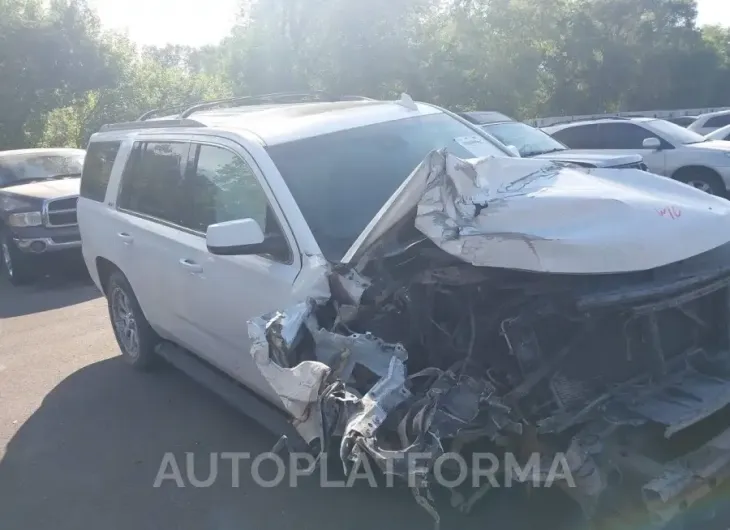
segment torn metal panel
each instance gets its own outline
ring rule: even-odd
[[[325,381],[331,371],[330,367],[321,362],[308,360],[289,366],[289,348],[295,345],[294,339],[298,334],[314,306],[310,302],[299,304],[289,312],[285,311],[249,321],[248,332],[252,342],[251,354],[262,375],[278,395],[284,407],[291,415],[295,422],[297,429],[307,443],[318,437],[321,430],[318,414],[312,414],[311,408],[318,400]]]
[[[463,160],[442,151],[431,153],[394,194],[347,253],[342,262],[355,264],[374,255],[390,233],[415,214],[415,226],[439,247],[451,255],[476,266],[556,273],[610,273],[647,270],[679,261],[708,251],[730,241],[730,204],[724,199],[694,190],[670,179],[633,169],[584,169],[538,159],[494,158]],[[680,238],[682,245],[674,244]]]
[[[407,353],[401,344],[388,344],[369,333],[361,334],[343,335],[317,328],[310,330],[315,342],[315,354],[318,360],[331,367],[337,366],[337,377],[346,382],[350,382],[355,365],[360,364],[376,375],[383,377],[388,373],[391,362],[394,358],[403,363],[407,360]]]

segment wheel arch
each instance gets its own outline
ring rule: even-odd
[[[728,191],[726,183],[718,172],[712,168],[707,166],[694,164],[696,165],[689,165],[683,166],[675,170],[670,176],[673,180],[683,181],[683,176],[688,173],[693,172],[703,173],[708,176],[711,176],[713,181],[726,192]]]

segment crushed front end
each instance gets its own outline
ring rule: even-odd
[[[473,265],[483,251],[472,244],[468,260],[454,251],[456,238],[442,240],[429,233],[427,222],[397,220],[405,228],[391,234],[378,253],[353,265],[333,265],[328,274],[331,296],[310,298],[293,307],[249,322],[255,357],[265,377],[278,390],[300,433],[317,455],[338,452],[347,472],[366,459],[386,474],[407,481],[418,503],[440,522],[433,495],[435,462],[445,453],[511,455],[523,464],[538,453],[543,477],[557,455],[563,455],[571,481],[557,481],[591,520],[614,521],[644,513],[651,524],[664,525],[722,483],[730,472],[730,429],[725,431],[730,412],[730,244],[722,244],[691,257],[640,271],[580,274]],[[490,481],[473,488],[450,488],[451,505],[467,513],[494,484]],[[537,262],[558,262],[546,250]],[[420,455],[415,468],[409,455]],[[529,182],[547,177],[542,171]],[[480,216],[488,201],[473,215]]]

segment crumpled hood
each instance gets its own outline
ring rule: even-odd
[[[80,178],[65,178],[65,179],[42,181],[16,185],[2,188],[0,191],[10,193],[21,196],[43,199],[48,199],[78,195],[80,190]]]
[[[638,164],[643,162],[643,157],[637,154],[615,155],[600,153],[593,153],[577,150],[568,149],[563,151],[557,151],[538,155],[529,158],[589,164],[596,167],[614,167],[632,164]]]
[[[432,151],[398,189],[345,255],[342,262],[357,265],[377,254],[380,242],[401,223],[412,222],[414,214],[416,227],[445,252],[474,265],[553,273],[613,273],[648,270],[700,254],[730,241],[730,202],[669,179],[634,169],[579,169],[539,159],[493,158],[462,160],[443,151]]]

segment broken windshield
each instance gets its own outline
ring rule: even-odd
[[[321,249],[325,257],[331,261],[339,261],[364,229],[394,192],[431,151],[444,148],[459,158],[471,158],[485,156],[509,156],[506,152],[471,127],[445,113],[438,113],[370,125],[268,147],[269,154],[282,175]]]

